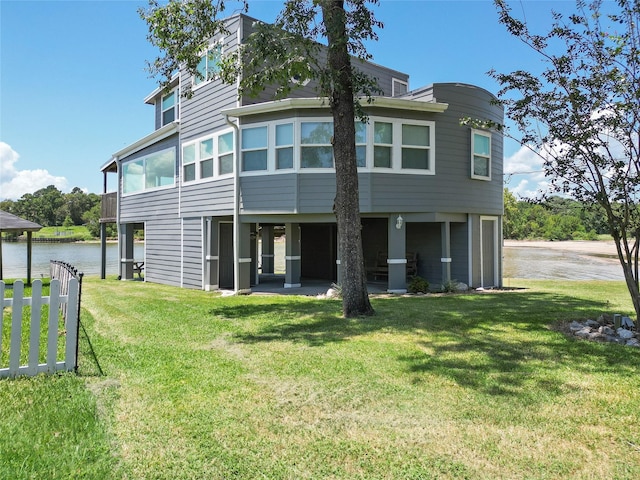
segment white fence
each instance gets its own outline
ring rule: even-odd
[[[49,296],[42,296],[42,280],[33,281],[31,297],[24,297],[24,286],[22,281],[18,280],[13,284],[13,298],[5,298],[6,288],[4,282],[0,281],[0,298],[3,314],[0,318],[0,339],[9,337],[8,366],[6,366],[6,354],[0,341],[0,378],[22,375],[33,376],[42,372],[51,373],[62,370],[74,370],[77,364],[77,350],[79,285],[77,279],[71,278],[68,282],[68,291],[61,295],[61,280],[51,279]],[[40,364],[40,351],[42,322],[47,321],[46,362]],[[9,336],[3,331],[4,307],[12,307]],[[27,359],[27,365],[21,365],[23,335],[29,335]],[[23,332],[23,311],[26,306],[31,306],[30,320],[27,332]],[[58,337],[65,335],[65,354],[64,359],[58,360]],[[66,308],[66,318],[63,331],[59,329],[60,318],[59,313],[63,304],[72,308]],[[42,318],[42,305],[49,305],[47,318]]]

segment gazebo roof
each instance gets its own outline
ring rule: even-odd
[[[41,225],[21,218],[4,211],[0,210],[0,232],[15,232],[19,233],[24,232],[32,232],[39,231],[42,227]]]

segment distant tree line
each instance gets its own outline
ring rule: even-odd
[[[101,199],[100,195],[92,193],[84,193],[80,188],[76,187],[69,193],[63,194],[54,184],[35,192],[24,194],[19,200],[4,200],[0,202],[0,209],[17,216],[38,223],[44,227],[55,226],[63,226],[67,227],[85,225],[92,236],[96,237],[100,236],[100,217]],[[115,225],[109,224],[107,234],[111,236],[115,235]]]
[[[588,204],[568,198],[553,196],[540,201],[519,200],[506,188],[504,194],[504,218],[503,233],[505,238],[510,239],[580,240],[596,240],[600,234],[610,234],[606,220],[606,216],[601,206],[594,204]]]

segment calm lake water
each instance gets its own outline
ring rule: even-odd
[[[36,243],[32,244],[32,278],[49,277],[49,260],[60,260],[71,264],[86,275],[99,275],[101,267],[101,248],[99,243],[79,243],[60,243],[56,244]],[[26,278],[27,244],[22,242],[15,243],[3,242],[2,246],[3,264],[3,277],[8,279],[15,278]],[[107,260],[106,271],[107,275],[118,275],[118,249],[116,243],[107,243]],[[144,261],[144,244],[134,244],[135,260]]]
[[[557,279],[582,279],[623,280],[622,271],[617,259],[532,247],[504,247],[504,278]],[[32,278],[49,277],[49,260],[62,260],[75,266],[86,275],[100,275],[100,243],[86,243],[52,244],[34,243],[32,251]],[[4,278],[26,278],[26,243],[3,243],[3,267]],[[111,243],[107,245],[107,275],[118,275],[118,257],[117,244]],[[135,244],[135,259],[143,261],[144,257],[144,244]]]

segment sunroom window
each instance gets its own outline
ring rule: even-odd
[[[183,152],[182,156],[183,164],[183,181],[191,181],[195,180],[196,176],[196,144],[190,144],[183,147]]]
[[[331,143],[331,139],[333,135],[333,122],[301,122],[301,139],[300,168],[333,168],[333,149]]]
[[[357,167],[366,167],[366,156],[367,134],[367,124],[359,121],[355,123],[356,137],[355,139],[356,143],[356,155]]]
[[[176,156],[174,147],[160,151],[152,153],[137,159],[123,163],[122,174],[122,190],[123,194],[135,193],[174,185],[175,181]]]
[[[472,130],[472,159],[471,163],[472,167],[471,176],[476,179],[487,180],[491,180],[491,135],[487,132]]]

